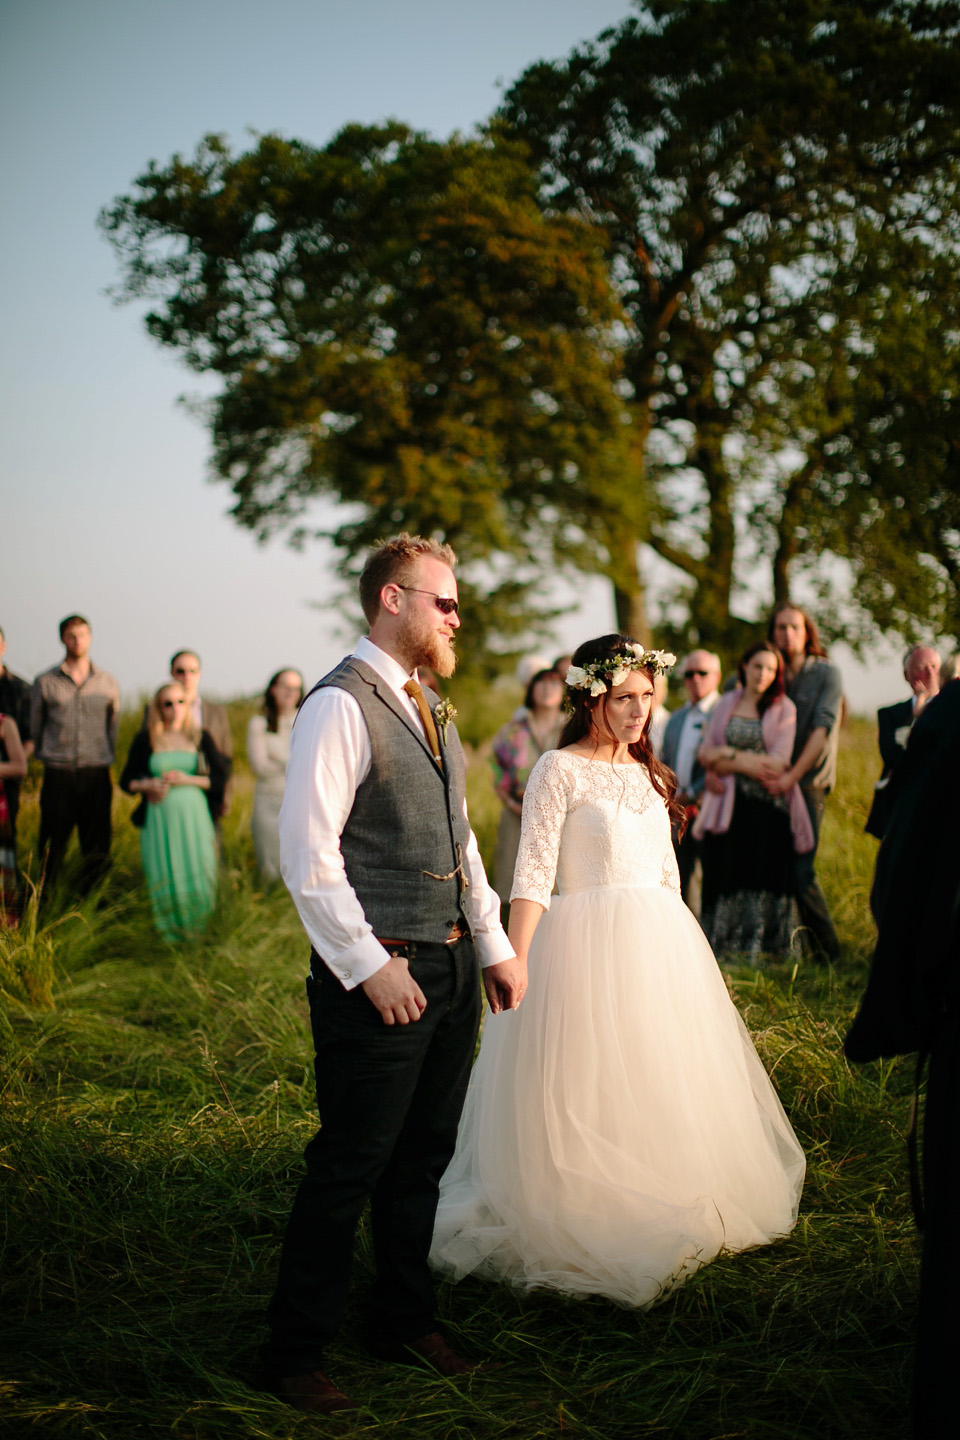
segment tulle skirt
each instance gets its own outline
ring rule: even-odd
[[[443,1178],[431,1261],[453,1279],[474,1271],[529,1287],[544,1286],[575,1294],[599,1293],[628,1306],[649,1306],[716,1254],[761,1245],[787,1233],[795,1224],[805,1165],[802,1151],[697,923],[677,894],[658,888],[602,888],[554,897],[530,949],[530,988],[519,1010],[488,1018],[462,1118],[456,1153]]]

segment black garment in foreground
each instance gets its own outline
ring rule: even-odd
[[[860,1062],[917,1051],[930,1055],[922,1166],[926,1218],[913,1394],[913,1421],[916,1440],[953,1440],[957,1427],[955,1369],[960,1347],[960,1249],[957,1245],[955,1218],[960,1190],[960,823],[960,683],[953,682],[928,704],[914,726],[898,775],[896,797],[885,837],[880,846],[871,901],[879,934],[867,988],[843,1047],[849,1059]]]

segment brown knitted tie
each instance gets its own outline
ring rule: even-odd
[[[405,683],[403,688],[415,702],[423,723],[427,740],[437,763],[443,768],[443,762],[439,744],[439,738],[432,712],[426,699],[422,688],[418,682],[411,679]]]

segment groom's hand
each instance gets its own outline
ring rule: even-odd
[[[486,967],[481,972],[489,1005],[492,1013],[496,1014],[506,1009],[518,1008],[526,991],[527,985],[527,961],[514,957]]]
[[[427,1004],[427,1000],[419,986],[410,974],[407,959],[400,955],[393,955],[386,963],[362,984],[362,988],[387,1025],[404,1024],[418,1021]]]

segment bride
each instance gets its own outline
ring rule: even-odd
[[[529,990],[522,1007],[488,1018],[462,1118],[456,1152],[443,1178],[431,1261],[455,1280],[472,1271],[525,1286],[604,1296],[626,1305],[649,1306],[720,1251],[739,1251],[786,1234],[795,1223],[806,1163],[702,932],[681,898],[670,828],[677,813],[675,776],[652,755],[649,733],[654,682],[675,660],[619,634],[582,644],[566,677],[574,704],[557,749],[541,757],[528,780],[510,914],[510,938],[519,957],[529,957]]]

